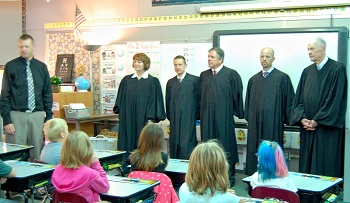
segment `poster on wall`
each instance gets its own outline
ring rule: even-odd
[[[102,78],[102,88],[116,88],[116,80],[115,76],[103,75]]]
[[[112,114],[117,92],[121,81],[124,76],[127,75],[126,68],[126,43],[118,44],[106,46],[102,46],[100,54],[101,60],[101,78],[100,76],[101,91],[100,98],[102,103],[101,108],[101,113],[106,114]]]
[[[126,56],[126,74],[130,74],[134,73],[134,70],[132,66],[133,56],[138,53],[144,53],[149,57],[151,61],[151,65],[149,70],[147,72],[153,76],[158,77],[160,76],[160,41],[143,41],[145,42],[139,41],[141,42],[127,42],[126,49],[127,49]]]
[[[103,90],[102,93],[102,103],[113,103],[114,105],[116,98],[116,91],[114,90]]]
[[[106,104],[102,104],[102,113],[105,114],[113,114],[114,112],[113,113],[113,108],[115,104],[114,103],[112,104],[108,104],[104,103]]]
[[[107,74],[115,74],[115,63],[113,62],[102,62],[102,66],[101,71],[102,69],[102,75]]]
[[[56,76],[61,79],[63,83],[71,83],[72,69],[73,69],[74,61],[74,54],[57,54],[56,65],[55,72],[55,76]]]
[[[102,55],[101,57],[102,61],[110,61],[115,59],[116,55],[115,56],[115,51],[114,47],[103,47],[101,50],[101,55]]]

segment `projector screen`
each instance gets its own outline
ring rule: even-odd
[[[309,40],[317,36],[321,37],[326,41],[327,45],[326,53],[328,57],[341,62],[347,65],[347,51],[348,29],[344,27],[336,28],[317,28],[310,29],[306,28],[300,29],[278,29],[256,30],[232,30],[218,31],[214,32],[213,43],[214,47],[220,47],[225,51],[224,65],[237,71],[241,75],[243,86],[243,94],[245,99],[247,85],[248,81],[251,77],[262,69],[260,62],[260,51],[265,47],[270,47],[274,49],[275,53],[275,60],[273,64],[276,68],[286,73],[290,76],[295,92],[302,72],[308,66],[313,63],[309,58],[307,50],[307,44]]]
[[[216,31],[214,34],[214,47],[219,47],[223,49],[225,53],[224,65],[228,67],[236,70],[241,76],[244,88],[244,96],[248,81],[251,77],[262,69],[259,58],[261,49],[265,47],[270,47],[274,49],[275,53],[275,60],[273,64],[276,68],[288,74],[292,81],[295,90],[296,90],[301,74],[304,68],[313,63],[309,58],[307,50],[307,42],[311,39],[318,36],[323,38],[327,44],[327,48],[326,52],[328,57],[341,62],[347,65],[347,42],[348,30],[345,28],[334,28],[326,29],[287,29],[257,30],[223,31]]]

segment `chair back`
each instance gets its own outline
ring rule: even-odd
[[[252,192],[251,196],[254,198],[262,198],[260,199],[267,198],[277,198],[275,199],[286,201],[290,203],[300,203],[300,200],[298,194],[292,191],[287,190],[279,188],[273,188],[261,186],[256,186],[252,191]]]
[[[130,178],[134,178],[148,180],[156,180],[160,181],[160,185],[155,187],[154,191],[157,195],[157,199],[153,202],[160,203],[174,203],[179,202],[179,199],[173,187],[171,179],[165,174],[156,172],[135,171],[134,171],[130,173],[128,177]]]
[[[52,203],[89,203],[89,201],[84,197],[74,193],[60,193],[56,190],[54,190],[52,194]]]

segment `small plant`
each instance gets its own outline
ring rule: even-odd
[[[50,77],[50,79],[51,85],[55,85],[56,86],[62,83],[62,80],[56,76],[54,76]]]

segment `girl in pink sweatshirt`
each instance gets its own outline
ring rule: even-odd
[[[92,145],[87,134],[81,131],[77,131],[69,134],[62,144],[60,164],[55,167],[51,180],[56,190],[61,193],[76,193],[86,198],[90,202],[95,202],[100,201],[99,193],[106,193],[109,189],[109,183],[106,174],[101,166],[97,157],[93,152]]]

